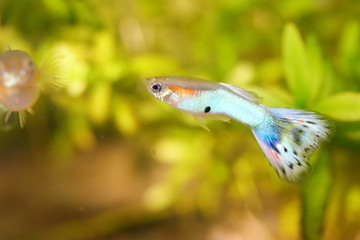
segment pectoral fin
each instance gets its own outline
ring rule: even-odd
[[[194,116],[195,121],[205,130],[209,132],[211,132],[210,130],[207,126],[207,124],[205,119],[201,117]]]
[[[206,120],[219,120],[229,123],[231,119],[228,117],[223,115],[217,114],[213,115],[213,114],[211,115],[209,115],[202,117]]]
[[[195,119],[198,124],[204,129],[209,132],[210,132],[210,129],[208,128],[206,120],[220,120],[228,123],[230,122],[230,118],[226,116],[222,115],[208,115],[206,116],[201,116],[203,117],[198,116],[194,116]]]

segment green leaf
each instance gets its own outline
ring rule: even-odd
[[[296,104],[300,107],[304,107],[306,106],[309,94],[309,90],[313,84],[310,77],[310,71],[308,59],[305,47],[300,35],[299,31],[293,23],[288,23],[285,27],[282,40],[282,53],[284,61],[284,67],[285,71],[286,81],[290,89],[296,97]]]
[[[359,90],[358,80],[359,76],[360,54],[360,49],[359,45],[360,37],[360,28],[358,22],[352,21],[347,23],[344,27],[344,31],[342,32],[340,41],[339,46],[339,67],[341,71],[343,78],[344,85],[350,90]]]
[[[339,47],[339,53],[343,67],[347,74],[351,74],[354,70],[352,70],[356,61],[359,57],[360,48],[359,45],[360,34],[360,30],[359,26],[357,22],[351,22],[347,23],[341,36]]]
[[[309,177],[305,183],[303,189],[302,195],[303,209],[303,213],[302,224],[303,230],[302,232],[305,240],[317,240],[321,238],[321,232],[323,224],[324,217],[328,201],[328,197],[331,189],[331,182],[330,159],[329,154],[324,152],[318,155],[316,163],[314,164],[314,168],[313,172]]]
[[[335,92],[340,92],[342,89],[340,82],[339,82],[334,69],[331,64],[328,60],[324,60],[323,67],[323,83],[320,90],[318,94],[317,100],[321,100],[329,96]]]
[[[360,93],[354,92],[343,92],[331,96],[323,100],[313,107],[313,109],[320,112],[325,114],[334,119],[340,121],[360,121]]]
[[[315,36],[311,36],[306,40],[307,46],[307,51],[309,63],[309,65],[311,69],[311,77],[313,85],[313,86],[308,89],[309,93],[309,102],[315,102],[319,99],[320,95],[319,94],[321,91],[324,84],[324,67],[322,55],[320,47],[318,42]]]

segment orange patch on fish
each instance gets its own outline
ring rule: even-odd
[[[171,91],[177,92],[181,95],[192,95],[190,96],[196,95],[201,91],[193,89],[192,89],[180,87],[181,86],[169,86],[168,89],[173,90]]]
[[[267,150],[266,151],[267,155],[268,155],[272,156],[275,160],[279,161],[280,159],[278,155],[274,150],[270,149],[269,149]]]
[[[280,159],[278,155],[275,151],[272,151],[272,153],[275,159],[279,161]]]

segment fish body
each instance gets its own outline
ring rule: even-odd
[[[40,88],[40,82],[39,80],[41,76],[38,68],[32,59],[30,55],[23,51],[19,50],[10,50],[0,54],[0,102],[9,112],[27,110],[33,105],[39,96]]]
[[[13,113],[15,112],[19,113],[19,119],[21,127],[24,125],[25,119],[25,113],[28,112],[32,113],[31,107],[35,104],[39,96],[44,83],[48,85],[48,80],[53,79],[48,76],[50,74],[49,69],[54,68],[48,64],[46,67],[38,67],[30,55],[24,51],[20,50],[12,50],[10,49],[0,55],[0,103],[7,112],[5,122],[9,122],[9,118],[13,118]]]
[[[181,76],[172,76],[168,77],[153,77],[145,79],[144,83],[149,92],[156,98],[180,110],[191,114],[200,118],[216,118],[220,119],[229,118],[239,121],[251,128],[259,144],[267,158],[278,174],[281,178],[294,183],[298,182],[310,171],[309,158],[322,141],[327,140],[330,136],[333,130],[333,123],[323,115],[314,112],[292,109],[267,107],[261,104],[257,95],[251,92],[228,84]]]

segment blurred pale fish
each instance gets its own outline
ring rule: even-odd
[[[180,76],[171,76],[169,77],[153,77],[145,79],[144,83],[149,92],[156,98],[180,110],[191,114],[202,119],[207,118],[225,120],[231,118],[241,122],[251,128],[260,146],[271,164],[282,179],[295,183],[301,181],[304,176],[308,174],[311,169],[309,163],[309,159],[314,150],[318,148],[321,142],[328,140],[334,128],[334,123],[323,115],[314,112],[292,109],[266,107],[258,102],[259,98],[252,92],[223,83],[213,82],[200,79]]]
[[[18,112],[20,125],[22,128],[25,122],[25,113],[28,112],[32,114],[33,112],[31,108],[34,105],[38,98],[42,89],[46,89],[46,86],[57,86],[60,81],[56,78],[52,77],[56,73],[54,65],[53,63],[45,63],[40,67],[37,66],[30,55],[24,51],[20,50],[12,50],[10,49],[0,55],[0,103],[6,110],[5,122],[9,122],[14,112]]]

